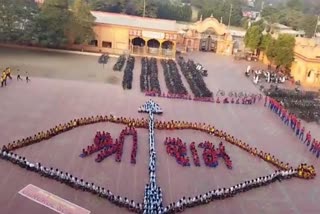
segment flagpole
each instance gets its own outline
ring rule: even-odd
[[[143,17],[145,17],[145,13],[146,5],[146,0],[144,0],[143,9]]]
[[[320,23],[319,17],[318,15],[316,27],[314,30],[314,33],[313,37],[316,38],[317,33],[318,29],[319,21]]]

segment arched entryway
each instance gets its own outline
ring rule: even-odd
[[[147,46],[150,48],[159,48],[160,46],[160,42],[158,40],[154,39],[150,39],[149,41],[148,39]]]
[[[174,43],[171,41],[167,40],[167,41],[162,42],[161,46],[162,50],[162,55],[167,56],[172,56],[173,54]]]
[[[132,52],[135,54],[143,54],[144,52],[144,48],[146,43],[144,39],[140,37],[135,37],[137,38],[132,39],[131,43],[132,45]]]
[[[133,46],[137,46],[144,47],[146,42],[145,41],[145,40],[140,37],[135,37],[137,38],[132,39],[132,44]]]
[[[168,40],[166,41],[165,41],[161,44],[161,48],[164,49],[171,49],[169,50],[173,49],[174,43]]]
[[[150,39],[149,41],[148,39],[147,45],[148,49],[148,53],[151,54],[155,55],[159,55],[160,42],[158,40],[154,39]]]

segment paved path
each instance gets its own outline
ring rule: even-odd
[[[78,81],[50,79],[33,77],[30,84],[13,81],[5,88],[0,88],[1,105],[0,116],[0,146],[13,140],[22,138],[70,119],[92,115],[113,113],[120,116],[147,117],[138,113],[137,108],[146,101],[146,97],[141,94],[138,86],[141,64],[140,60],[136,60],[137,66],[134,73],[135,90],[123,91],[120,85],[115,85]],[[136,165],[130,165],[131,142],[126,141],[121,164],[117,163],[111,157],[99,164],[94,162],[94,156],[83,159],[78,157],[82,148],[91,143],[96,130],[104,130],[110,132],[113,137],[117,137],[124,126],[107,123],[102,123],[78,128],[55,137],[50,140],[16,151],[31,160],[62,169],[106,187],[116,194],[125,195],[138,201],[142,202],[144,185],[148,181],[147,170],[148,150],[146,130],[138,130],[138,152]],[[225,105],[155,98],[164,111],[164,115],[155,117],[165,120],[175,120],[198,121],[214,124],[250,144],[272,153],[295,166],[303,161],[314,165],[319,173],[319,162],[280,122],[273,114],[261,106]],[[156,143],[158,155],[158,183],[163,188],[165,204],[181,197],[201,193],[210,189],[235,184],[244,180],[271,173],[275,169],[261,160],[248,155],[236,147],[226,144],[226,149],[234,164],[234,170],[228,170],[221,160],[217,168],[196,167],[184,168],[176,164],[174,160],[166,154],[163,142],[166,136],[179,137],[187,143],[209,140],[218,145],[219,139],[194,131],[156,131]],[[208,205],[186,211],[186,213],[268,213],[273,214],[306,213],[311,214],[320,212],[320,206],[317,200],[320,196],[319,185],[319,176],[310,181],[293,179],[248,192],[227,200],[214,202]],[[74,190],[62,184],[44,178],[0,160],[1,179],[0,184],[1,193],[0,200],[1,213],[24,213],[22,212],[45,214],[54,212],[17,194],[19,190],[30,183],[89,210],[93,213],[126,213],[126,211],[90,194]],[[248,91],[257,92],[243,75],[246,63],[234,62],[227,57],[205,54],[194,54],[192,57],[204,65],[209,72],[209,76],[205,80],[211,90],[224,89],[239,90],[243,88]],[[78,63],[79,68],[89,57]],[[316,125],[310,125],[316,130]],[[59,66],[53,63],[52,67]]]

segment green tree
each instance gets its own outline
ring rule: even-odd
[[[107,0],[109,1],[103,0],[90,0],[89,2],[92,9],[94,10],[108,12],[120,13],[123,12],[126,4],[126,0]]]
[[[280,34],[274,45],[276,49],[276,54],[274,58],[274,60],[275,64],[279,66],[283,66],[287,68],[290,68],[292,63],[294,59],[294,51],[295,41],[295,37],[291,36],[292,35]]]
[[[244,38],[244,42],[246,47],[251,49],[252,51],[256,51],[260,46],[261,41],[262,37],[262,33],[263,29],[259,26],[251,26],[247,31],[245,36]]]
[[[35,36],[40,44],[44,46],[53,47],[57,47],[67,43],[67,38],[68,32],[67,27],[69,23],[70,13],[68,6],[68,2],[64,0],[46,0],[42,6],[41,11],[37,19],[37,25],[34,36]]]
[[[277,54],[277,47],[275,46],[276,42],[276,40],[272,38],[270,42],[269,43],[269,44],[266,49],[266,56],[267,56],[271,63],[272,65],[274,62],[275,58]]]
[[[286,5],[288,6],[286,7],[299,11],[303,11],[304,7],[303,5],[303,1],[301,0],[289,0]]]
[[[260,46],[259,44],[259,49],[263,51],[266,51],[272,43],[272,38],[270,34],[266,34],[262,36]]]
[[[317,24],[317,17],[312,15],[307,15],[301,20],[300,25],[300,29],[303,29],[305,32],[306,37],[312,38],[310,37],[314,36],[314,32]]]
[[[241,0],[227,0],[223,1],[219,0],[202,0],[203,3],[200,7],[199,5],[200,9],[199,16],[203,15],[203,18],[206,18],[211,16],[211,15],[218,20],[222,19],[223,23],[227,25],[229,21],[229,17],[231,6],[232,5],[230,24],[235,26],[239,26],[241,25],[242,13],[241,4],[242,6]]]
[[[30,41],[32,38],[32,31],[34,27],[35,23],[35,19],[37,16],[39,11],[37,6],[33,0],[1,0],[0,5],[0,17],[1,15],[0,24],[0,41],[8,41],[21,42],[25,43],[26,41]]]
[[[72,39],[78,43],[82,44],[83,43],[87,43],[92,40],[94,39],[94,35],[93,28],[95,18],[94,18],[90,12],[90,8],[86,1],[84,0],[75,0],[72,7],[72,13],[69,20],[69,35]]]
[[[162,3],[158,5],[157,17],[159,18],[176,20],[181,21],[190,21],[192,15],[192,11],[191,7],[186,5],[184,6],[179,5],[175,4],[167,3]]]

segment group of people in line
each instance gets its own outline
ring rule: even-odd
[[[148,128],[148,120],[144,118],[138,119],[131,118],[127,117],[117,117],[113,115],[106,116],[98,115],[99,116],[85,117],[72,120],[66,123],[57,125],[54,127],[46,131],[41,131],[34,135],[13,142],[3,146],[2,150],[9,151],[14,150],[26,146],[45,140],[49,139],[59,134],[80,126],[82,126],[100,122],[109,122],[126,125],[130,127],[141,128]],[[172,121],[165,121],[155,120],[155,129],[164,130],[177,130],[188,129],[195,130],[203,132],[219,137],[219,138],[239,147],[255,156],[257,156],[281,169],[286,170],[290,168],[288,163],[286,164],[278,159],[274,156],[269,153],[264,152],[252,147],[248,144],[221,130],[216,129],[214,126],[203,123],[180,121],[170,120]],[[315,175],[313,165],[309,169],[304,171],[300,177],[307,178],[313,178]],[[146,109],[139,109],[139,111],[143,111]]]
[[[102,132],[98,131],[95,136],[93,145],[88,145],[86,149],[83,149],[81,155],[80,153],[80,157],[86,157],[94,153],[99,152],[95,160],[96,162],[100,162],[107,158],[108,157],[114,154],[116,154],[116,159],[115,157],[116,162],[121,162],[123,151],[123,143],[124,145],[125,136],[132,135],[133,137],[133,145],[131,155],[131,163],[134,164],[136,163],[137,145],[137,132],[135,128],[133,127],[126,128],[125,129],[121,131],[119,138],[114,141],[116,142],[113,142],[113,138],[111,136],[109,132]]]
[[[116,196],[109,190],[99,186],[92,182],[88,182],[83,179],[73,175],[71,173],[65,172],[59,169],[51,167],[46,167],[39,163],[35,163],[29,162],[26,158],[9,151],[0,150],[0,158],[7,160],[11,162],[20,166],[21,167],[39,174],[42,176],[50,178],[67,185],[73,188],[85,191],[99,196],[108,200],[117,206],[124,207],[133,212],[142,213],[143,208],[143,204],[134,202],[133,200],[130,200],[126,197]]]
[[[0,155],[3,158],[30,170],[59,181],[65,183],[69,186],[91,192],[109,200],[118,206],[125,207],[133,211],[142,213],[147,211],[151,213],[174,213],[179,212],[186,208],[204,204],[214,200],[222,199],[253,188],[265,185],[276,180],[289,178],[295,176],[307,179],[314,178],[316,174],[313,166],[302,164],[296,169],[294,169],[270,154],[251,147],[248,144],[241,141],[221,130],[216,129],[214,126],[203,123],[199,123],[182,121],[159,121],[155,120],[151,113],[148,120],[144,118],[140,119],[136,119],[124,117],[117,117],[113,115],[107,116],[100,115],[75,119],[63,124],[60,124],[49,130],[40,132],[35,135],[14,142],[2,147]],[[145,128],[149,130],[149,152],[150,158],[149,165],[149,182],[146,186],[144,200],[142,204],[136,203],[126,198],[122,198],[119,196],[114,196],[111,192],[92,183],[87,182],[72,175],[61,171],[59,169],[47,168],[38,163],[34,164],[29,162],[24,158],[12,153],[12,150],[48,139],[59,134],[80,126],[96,123],[100,122],[110,122],[119,124],[123,124],[130,127],[125,133],[134,133],[134,128]],[[268,162],[278,167],[279,170],[270,175],[244,182],[228,188],[220,188],[195,197],[189,198],[184,197],[176,203],[169,204],[167,207],[163,208],[162,199],[162,189],[156,185],[156,157],[154,137],[154,129],[170,130],[188,129],[201,131],[216,136],[225,141],[237,146],[255,156],[259,157]],[[162,110],[154,103],[148,103],[139,109],[140,112],[149,112],[162,113]],[[108,134],[104,135],[100,133],[95,141],[98,145],[101,139],[108,138]],[[207,142],[200,145],[205,149],[213,148],[212,144]],[[226,151],[222,143],[219,146],[219,151]],[[95,146],[86,151],[88,154],[95,150]],[[225,152],[220,152],[219,154],[229,159]],[[193,154],[195,154],[195,146],[193,143]],[[210,157],[206,154],[206,158],[212,159],[212,154]],[[198,154],[194,159],[200,159]],[[209,160],[208,163],[213,163]]]
[[[256,84],[260,83],[263,78],[267,83],[277,83],[275,84],[281,83],[285,83],[285,81],[289,78],[281,72],[277,70],[275,71],[270,70],[272,69],[264,70],[259,70],[261,69],[256,70],[252,69],[250,65],[249,65],[245,73],[246,76],[249,77],[252,75],[252,80],[254,84]]]
[[[126,56],[124,55],[120,55],[119,58],[118,58],[116,63],[114,64],[113,69],[115,71],[121,71],[124,66],[126,60]]]
[[[1,75],[0,78],[1,87],[3,87],[7,86],[7,82],[8,80],[12,80],[11,72],[11,68],[9,67],[8,67],[3,70]],[[19,73],[17,76],[17,81],[23,80],[20,75]],[[26,82],[28,83],[30,80],[29,76],[27,74],[26,76]]]
[[[123,90],[124,89],[126,89],[131,90],[132,88],[133,75],[133,71],[135,63],[135,58],[132,56],[128,56],[127,62],[125,67],[124,72],[122,83]]]
[[[155,92],[151,91],[152,92],[145,92],[146,97],[147,96],[156,97],[160,97],[172,99],[180,99],[197,101],[202,102],[208,102],[220,104],[220,103],[225,104],[236,104],[251,105],[261,100],[260,96],[256,95],[252,95],[247,97],[236,98],[229,96],[217,96],[217,98],[211,97],[196,97],[192,98],[192,96],[187,94],[187,95],[174,94],[166,93],[159,94]]]
[[[271,111],[272,111],[281,119],[284,124],[290,127],[296,137],[303,143],[308,147],[310,146],[309,151],[313,154],[318,158],[320,157],[320,141],[315,138],[312,138],[311,132],[310,131],[306,131],[301,121],[295,114],[290,112],[279,102],[271,97],[266,96],[265,99],[265,106],[268,106]]]
[[[163,204],[161,187],[157,186],[156,179],[156,162],[157,160],[155,142],[155,134],[154,132],[155,128],[155,124],[154,115],[150,111],[150,110],[155,113],[161,114],[162,112],[159,106],[151,100],[139,108],[139,111],[148,112],[149,110],[149,120],[147,126],[148,130],[149,156],[148,170],[149,178],[149,183],[145,187],[143,206],[143,213],[145,214],[162,213]]]
[[[219,145],[219,148],[215,149],[213,143],[205,141],[207,142],[199,143],[198,147],[203,149],[202,157],[206,166],[211,167],[218,167],[218,158],[224,159],[226,166],[230,169],[232,169],[232,162],[228,154],[226,153],[225,148],[221,141]],[[191,166],[189,158],[187,154],[187,148],[188,148],[187,144],[183,142],[180,138],[173,138],[167,137],[164,143],[166,146],[166,151],[170,156],[174,157],[179,165],[186,166]],[[189,145],[192,156],[193,161],[196,166],[201,166],[199,157],[198,152],[196,148],[195,142],[193,142]]]
[[[178,63],[180,66],[181,70],[187,81],[193,94],[194,94],[194,97],[201,98],[208,98],[213,96],[213,94],[207,87],[206,83],[204,82],[202,74],[197,70],[196,65],[192,60],[185,61],[181,56],[178,61]]]
[[[176,202],[170,204],[164,208],[163,213],[178,213],[183,211],[187,208],[191,208],[197,206],[207,204],[213,201],[226,199],[227,198],[232,197],[240,193],[249,191],[249,190],[263,186],[279,181],[281,182],[282,180],[291,178],[292,176],[296,176],[297,170],[290,169],[288,170],[275,170],[272,174],[249,180],[240,183],[235,185],[228,188],[221,187],[217,189],[192,197],[183,197]]]
[[[163,71],[166,85],[168,90],[168,94],[167,95],[174,97],[181,98],[188,97],[188,93],[182,81],[181,76],[178,70],[177,65],[175,61],[171,59],[167,60],[162,59],[161,62],[162,68],[163,66]]]
[[[141,65],[140,84],[140,88],[141,92],[152,92],[157,94],[161,94],[161,90],[159,81],[158,76],[157,58],[153,58],[143,57],[141,60]]]

